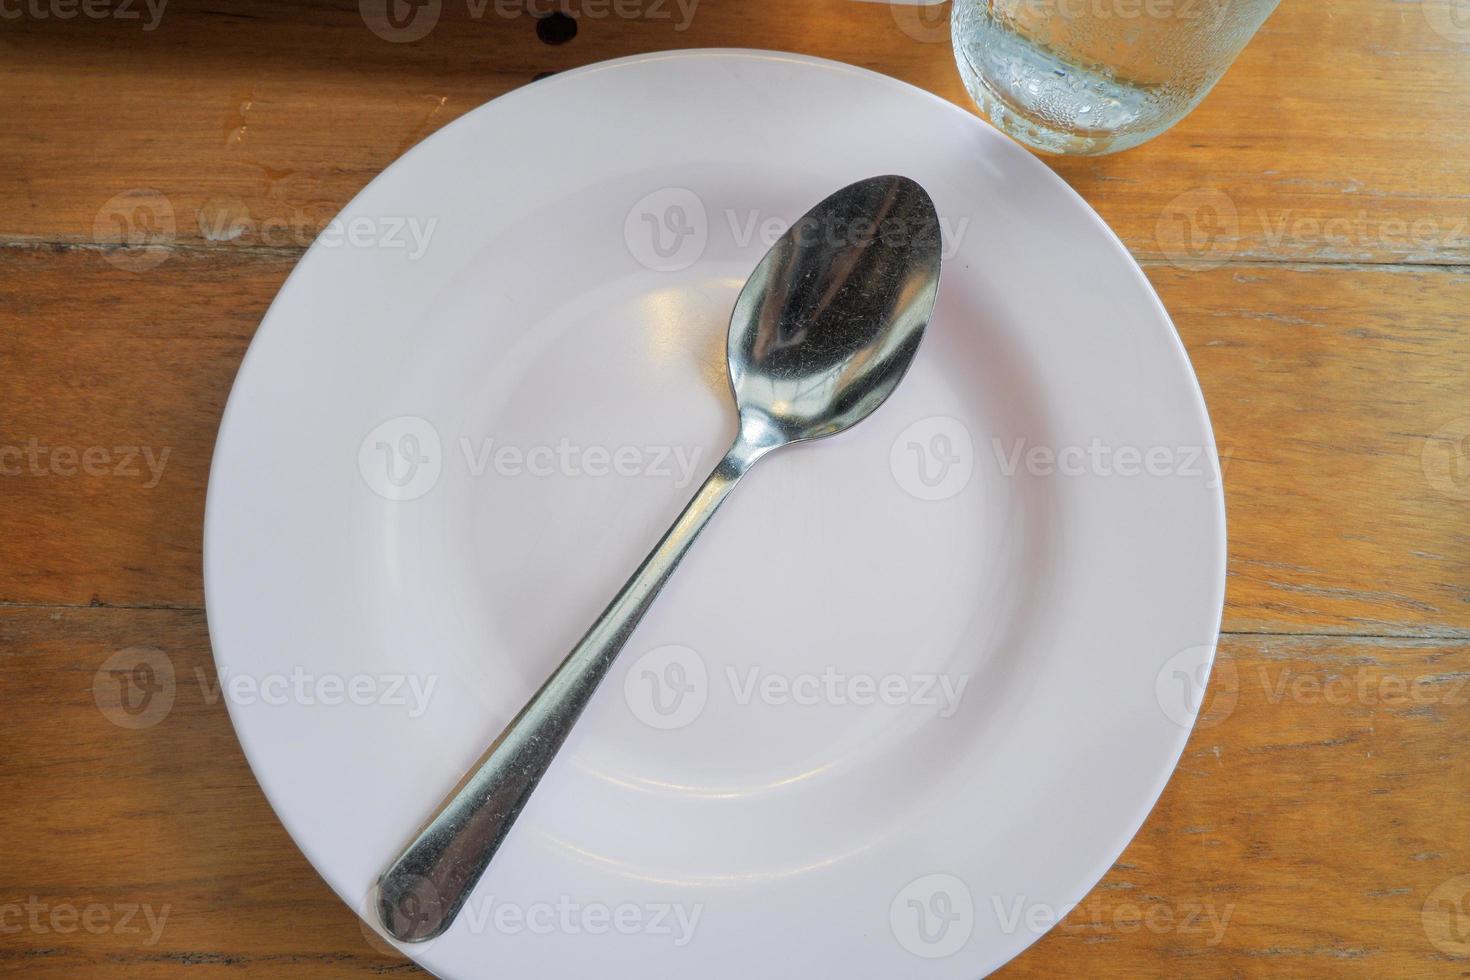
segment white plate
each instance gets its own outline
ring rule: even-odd
[[[974,977],[1014,956],[1091,888],[1135,833],[1178,760],[1212,656],[1224,592],[1224,515],[1206,409],[1179,338],[1140,269],[1088,206],[1042,164],[971,115],[913,87],[853,67],[778,53],[703,50],[619,60],[545,79],[474,111],[413,149],[358,196],[291,274],[253,342],[230,397],[211,472],[204,553],[211,638],[240,740],[277,814],[319,872],[358,911],[378,874],[591,621],[730,441],[734,418],[721,366],[730,303],[771,236],[834,188],[874,173],[906,173],[927,187],[945,220],[946,260],[935,316],[915,365],[892,399],[853,432],[764,460],[726,504],[631,641],[453,930],[406,953],[446,977]]]

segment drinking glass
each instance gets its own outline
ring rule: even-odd
[[[1280,0],[953,0],[952,35],[956,60],[970,94],[997,127],[1029,146],[1049,153],[1104,154],[1133,147],[1162,133],[1194,108],[1216,83]]]

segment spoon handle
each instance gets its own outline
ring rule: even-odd
[[[377,904],[380,918],[390,936],[404,942],[421,942],[442,934],[452,923],[619,652],[695,538],[742,475],[766,449],[738,439],[663,537],[553,674],[522,709],[440,807],[438,812],[379,879]]]

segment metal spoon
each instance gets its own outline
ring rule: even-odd
[[[908,368],[931,314],[940,268],[939,221],[929,196],[918,184],[902,176],[881,176],[854,183],[827,197],[789,229],[761,260],[735,302],[727,348],[730,381],[739,412],[739,433],[731,448],[661,540],[573,650],[445,801],[438,813],[378,880],[378,911],[389,934],[402,942],[420,942],[442,934],[455,918],[630,634],[687,550],[731,489],[755,461],[778,447],[835,434],[861,421],[887,398]]]

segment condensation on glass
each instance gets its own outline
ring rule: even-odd
[[[1103,154],[1130,148],[1155,137],[1179,121],[1203,99],[1276,6],[1279,0],[955,0],[951,16],[955,57],[969,93],[995,125],[1023,143],[1048,153]]]

